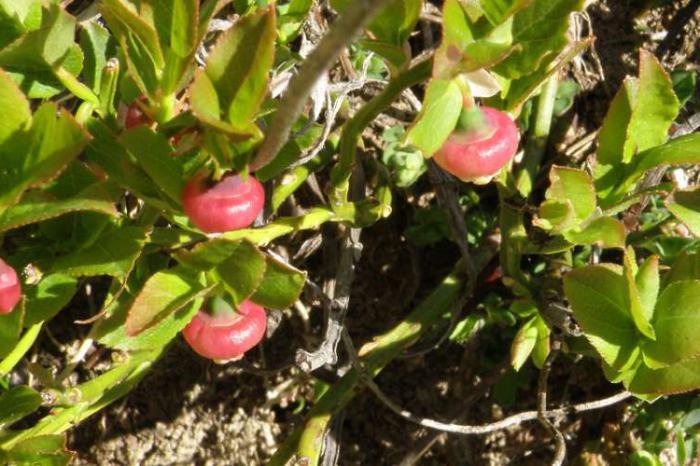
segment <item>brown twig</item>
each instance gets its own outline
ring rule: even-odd
[[[537,417],[540,422],[555,439],[556,445],[555,454],[551,464],[553,466],[561,466],[565,460],[566,454],[566,443],[563,434],[556,427],[548,417],[547,406],[547,401],[548,379],[552,365],[558,354],[561,348],[561,340],[557,337],[553,337],[551,349],[544,363],[539,375],[538,383],[537,406]]]
[[[540,398],[537,411],[528,411],[513,415],[492,423],[480,425],[462,425],[443,422],[418,416],[400,406],[384,393],[377,385],[368,373],[364,369],[350,338],[344,332],[343,340],[354,367],[361,376],[361,380],[384,405],[397,415],[411,422],[433,430],[462,435],[482,435],[505,429],[525,422],[601,409],[618,403],[632,396],[632,394],[625,391],[603,399],[550,410],[542,409],[542,399]],[[546,395],[543,401],[546,405]]]

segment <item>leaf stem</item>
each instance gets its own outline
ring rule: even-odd
[[[0,377],[3,377],[10,373],[13,369],[30,349],[36,340],[40,332],[43,325],[43,322],[32,325],[28,330],[27,330],[13,349],[10,354],[5,357],[0,363]]]

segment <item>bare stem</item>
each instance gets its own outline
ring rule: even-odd
[[[555,439],[556,443],[556,448],[554,457],[551,463],[552,466],[561,466],[565,460],[566,452],[566,443],[562,433],[556,427],[548,417],[547,408],[547,399],[548,379],[552,365],[560,350],[561,346],[561,341],[555,338],[552,342],[552,348],[546,359],[540,372],[538,382],[537,411],[538,419],[540,422]]]

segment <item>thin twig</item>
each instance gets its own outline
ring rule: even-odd
[[[665,38],[658,46],[656,50],[656,55],[661,58],[669,51],[673,42],[678,36],[682,34],[686,26],[694,16],[696,11],[700,8],[700,0],[691,0],[686,6],[678,10],[667,30],[668,32]]]
[[[306,373],[312,372],[327,364],[334,364],[338,362],[337,349],[344,326],[344,321],[349,305],[351,285],[354,277],[354,269],[360,245],[359,241],[360,229],[346,228],[341,239],[340,252],[332,299],[329,306],[324,339],[319,348],[311,353],[300,348],[296,354],[296,364]]]
[[[565,460],[566,454],[566,443],[563,434],[556,427],[548,417],[547,408],[547,401],[548,379],[552,365],[561,348],[561,341],[555,336],[552,341],[552,346],[540,372],[538,382],[537,407],[537,417],[540,422],[555,439],[556,445],[555,454],[551,464],[553,466],[561,466]]]
[[[550,410],[542,409],[543,401],[546,406],[546,397],[538,397],[538,411],[528,411],[513,415],[493,423],[481,425],[461,425],[450,423],[446,423],[418,416],[404,409],[385,394],[377,385],[364,368],[355,350],[351,340],[347,334],[343,332],[343,341],[356,371],[360,374],[361,380],[386,407],[396,414],[413,423],[432,429],[444,432],[462,435],[482,435],[501,430],[529,421],[545,419],[600,409],[611,406],[631,397],[631,393],[625,391],[603,399]],[[544,386],[546,390],[546,376]],[[543,383],[540,379],[540,388]]]
[[[303,62],[297,75],[291,80],[288,88],[280,103],[261,147],[251,165],[251,169],[256,170],[266,165],[273,160],[279,151],[288,139],[292,126],[302,112],[306,101],[319,77],[329,70],[346,45],[360,32],[390,0],[356,0],[338,19],[330,28],[328,32],[307,59]]]
[[[448,218],[448,222],[463,259],[463,265],[467,274],[468,281],[474,282],[476,278],[476,273],[467,242],[467,237],[468,233],[463,214],[458,202],[456,187],[454,181],[447,175],[431,160],[429,163],[429,175],[431,183],[435,189],[440,206],[446,211]]]

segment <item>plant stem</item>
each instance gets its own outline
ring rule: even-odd
[[[472,285],[464,281],[461,271],[463,266],[460,261],[453,270],[429,296],[423,301],[401,322],[392,329],[375,339],[359,351],[367,374],[373,377],[380,373],[389,363],[415,342],[429,329],[453,306],[464,304],[465,290],[468,297]],[[361,386],[361,375],[354,369],[352,369],[320,397],[309,413],[305,425],[293,432],[281,446],[267,465],[272,466],[281,466],[286,464],[295,454],[308,460],[307,465],[316,466],[319,460],[325,432],[332,417],[344,408],[358,392]],[[487,264],[496,252],[497,245],[490,241],[474,255],[474,260],[479,270]]]
[[[551,127],[554,107],[559,82],[557,72],[546,81],[537,102],[537,106],[536,117],[531,137],[525,151],[524,165],[517,176],[517,189],[525,198],[529,197],[532,190],[546,151]]]
[[[28,330],[27,330],[13,349],[11,353],[4,358],[0,363],[0,377],[3,377],[10,373],[13,369],[30,349],[36,340],[40,332],[43,325],[43,322],[32,325]]]
[[[349,187],[349,181],[355,161],[356,150],[359,139],[364,130],[377,116],[394,102],[404,90],[429,78],[432,71],[432,60],[425,60],[405,71],[392,80],[382,92],[371,100],[350,120],[345,124],[339,145],[339,160],[331,173],[331,182],[333,186],[333,205],[342,205],[347,202],[347,198]]]
[[[28,429],[17,432],[9,437],[2,439],[0,449],[8,450],[22,441],[39,436],[59,434],[67,430],[125,395],[137,385],[147,373],[150,366],[160,355],[161,350],[130,355],[128,360],[120,364],[94,379],[76,387],[71,391],[75,393],[77,399],[75,404],[66,408],[55,408],[51,415],[45,417],[34,426]]]
[[[251,169],[256,170],[266,165],[274,159],[289,137],[292,126],[302,112],[305,104],[313,88],[322,74],[328,71],[344,48],[380,11],[390,0],[354,0],[334,23],[318,45],[302,64],[298,74],[292,79],[267,132],[266,137],[256,157],[251,164]]]

